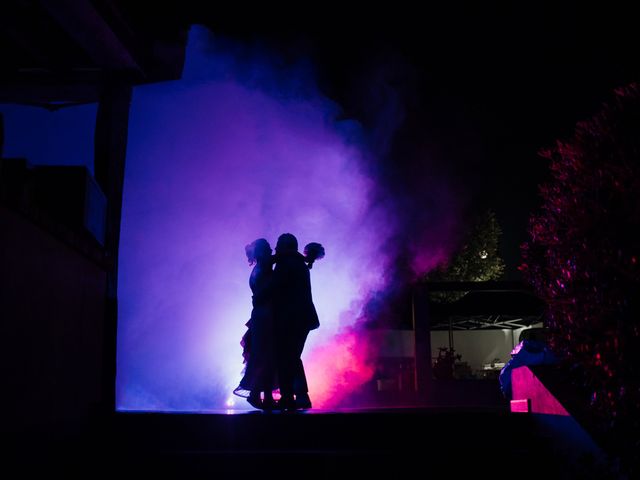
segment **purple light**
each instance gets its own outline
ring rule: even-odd
[[[376,182],[365,173],[366,156],[348,132],[358,132],[356,124],[335,121],[339,110],[307,84],[304,90],[293,87],[304,80],[304,72],[278,72],[256,58],[241,67],[231,55],[212,52],[203,29],[192,29],[183,80],[136,88],[133,99],[125,187],[120,255],[117,407],[121,410],[201,411],[249,407],[242,402],[229,405],[229,395],[241,377],[242,361],[240,342],[251,308],[248,280],[250,269],[244,256],[244,244],[263,236],[274,244],[279,233],[294,232],[302,246],[311,241],[323,243],[327,254],[311,271],[313,293],[322,326],[310,334],[303,358],[309,371],[311,394],[315,406],[329,406],[336,402],[335,389],[343,395],[371,377],[369,347],[357,344],[356,327],[362,319],[362,311],[370,293],[383,288],[392,252],[383,257],[381,249],[395,234],[396,222],[380,204],[372,205]],[[422,250],[416,257],[418,265],[432,265],[442,254],[431,255]]]

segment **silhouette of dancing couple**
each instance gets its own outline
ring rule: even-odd
[[[248,328],[241,341],[245,366],[243,378],[233,393],[247,399],[248,403],[257,409],[291,411],[312,408],[307,382],[301,356],[309,332],[319,327],[319,320],[312,298],[310,279],[310,270],[314,262],[324,256],[324,249],[320,243],[310,243],[305,246],[304,255],[298,252],[298,241],[294,235],[286,233],[278,237],[274,256],[269,241],[263,238],[258,239],[245,247],[247,259],[253,267],[249,282],[252,293],[252,308],[250,320],[245,324]],[[276,402],[273,395],[279,389],[280,399]]]

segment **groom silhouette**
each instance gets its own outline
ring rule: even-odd
[[[319,319],[312,299],[309,268],[303,255],[298,252],[298,243],[296,237],[288,232],[279,237],[276,245],[275,266],[273,277],[273,298],[276,356],[276,361],[281,394],[280,407],[285,410],[293,410],[297,408],[311,408],[311,402],[308,393],[308,387],[301,357],[309,331],[319,327]]]

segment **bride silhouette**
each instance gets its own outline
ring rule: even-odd
[[[250,275],[249,283],[252,293],[252,309],[250,318],[246,325],[248,328],[241,341],[245,366],[244,375],[239,385],[234,391],[236,395],[247,398],[248,403],[258,409],[270,409],[275,407],[273,392],[277,389],[272,301],[269,290],[273,273],[272,249],[266,239],[260,238],[245,247],[245,251],[249,264],[254,266]]]

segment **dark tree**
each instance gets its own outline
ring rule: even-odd
[[[626,466],[637,473],[640,448],[640,324],[638,304],[640,292],[640,272],[638,263],[640,249],[640,87],[634,84],[615,91],[613,98],[590,120],[578,123],[573,138],[540,153],[550,161],[550,179],[540,189],[542,200],[541,211],[530,219],[530,241],[523,245],[523,274],[549,306],[546,321],[552,347],[561,354],[571,371],[580,372],[577,383],[591,403],[590,410],[596,417],[596,429],[602,431]]]
[[[464,242],[448,264],[444,265],[428,274],[425,279],[429,281],[465,282],[472,281],[487,281],[499,279],[504,271],[505,265],[498,252],[499,238],[502,232],[494,212],[489,210],[481,215],[473,226]],[[467,292],[431,292],[431,297],[435,302],[451,302],[460,298]]]

